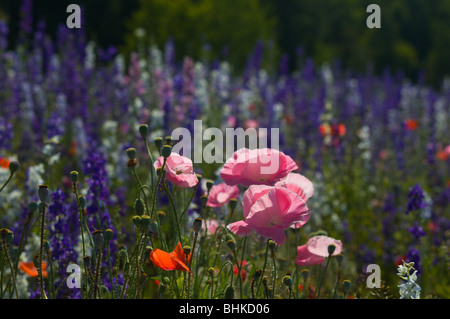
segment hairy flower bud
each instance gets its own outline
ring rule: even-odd
[[[38,194],[39,198],[42,203],[47,203],[49,198],[49,192],[48,185],[40,185],[38,188]]]
[[[101,230],[97,230],[92,233],[92,238],[94,245],[95,250],[97,250],[98,251],[103,249],[104,241],[104,236],[102,231]]]
[[[141,124],[139,127],[139,132],[142,138],[145,139],[147,138],[148,133],[149,129],[147,124]]]

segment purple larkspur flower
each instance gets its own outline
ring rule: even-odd
[[[426,233],[421,225],[416,221],[409,229],[408,227],[408,231],[412,234],[415,239],[420,239],[420,237],[422,237],[426,236]]]
[[[409,188],[408,199],[409,199],[407,205],[406,213],[407,215],[412,211],[419,210],[425,207],[426,207],[426,203],[424,201],[424,192],[422,188],[421,189],[420,184],[417,184],[412,187]]]

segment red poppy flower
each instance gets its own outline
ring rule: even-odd
[[[404,124],[407,130],[412,131],[416,130],[418,127],[418,121],[414,119],[406,119],[404,122]]]
[[[38,276],[38,272],[33,262],[23,262],[21,261],[18,268],[27,274],[31,277],[36,277]],[[47,277],[48,275],[47,270],[46,272],[47,264],[44,262],[42,262],[42,273],[43,277]]]
[[[241,263],[241,278],[244,283],[246,279],[247,278],[248,272],[244,269],[248,264],[246,260],[243,260]],[[239,270],[237,266],[238,265],[234,265],[233,269],[234,275],[238,275]]]
[[[1,159],[0,157],[0,167],[5,168],[3,169],[8,169],[11,161],[10,161],[7,159],[2,157]]]
[[[191,258],[191,254],[189,254],[187,259],[181,244],[180,241],[173,252],[169,253],[157,248],[150,253],[150,259],[154,265],[164,270],[175,270],[186,271],[190,272],[190,271],[186,264]]]

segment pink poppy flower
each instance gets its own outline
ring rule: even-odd
[[[284,243],[286,239],[284,231],[295,223],[299,222],[304,224],[310,217],[310,212],[304,200],[299,196],[286,188],[273,186],[257,185],[251,185],[244,194],[243,207],[244,220],[232,223],[227,226],[234,234],[241,236],[248,236],[254,231],[266,238],[270,238],[280,245]]]
[[[292,158],[277,150],[267,148],[250,150],[245,148],[242,148],[235,152],[232,157],[228,159],[221,171],[221,177],[226,184],[231,185],[239,185],[248,186],[256,184],[257,185],[273,185],[273,183],[277,182],[286,177],[288,173],[298,168],[297,164],[292,159]]]
[[[231,186],[224,183],[219,183],[221,184],[213,185],[209,193],[207,204],[207,206],[212,207],[220,207],[226,204],[233,198],[237,198],[239,195],[239,188],[236,186]]]
[[[202,225],[203,230],[206,227],[208,233],[214,235],[216,231],[219,226],[221,225],[217,220],[213,219],[207,219]]]
[[[310,238],[306,244],[301,246],[297,247],[297,257],[295,261],[298,265],[303,266],[307,266],[316,265],[322,263],[329,255],[328,250],[328,246],[333,245],[336,247],[332,255],[334,256],[340,254],[342,251],[342,242],[333,238],[323,235],[315,236]]]
[[[314,192],[314,188],[312,182],[304,176],[300,174],[296,173],[289,173],[287,177],[283,180],[275,184],[275,186],[284,187],[299,195],[305,202],[311,197],[313,196]],[[291,226],[291,228],[299,228],[304,225],[306,221],[302,223],[298,222]]]
[[[165,166],[167,180],[176,185],[184,188],[193,187],[198,184],[198,179],[193,169],[193,165],[192,161],[188,158],[172,152],[170,156],[167,158]],[[163,166],[164,161],[164,157],[160,156],[154,163],[154,168],[157,169]]]

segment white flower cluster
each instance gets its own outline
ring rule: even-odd
[[[404,260],[402,265],[398,266],[397,271],[398,271],[397,276],[406,281],[402,284],[397,286],[399,287],[400,299],[420,299],[420,295],[421,287],[416,283],[417,277],[417,271],[413,267],[415,262],[406,263]],[[412,269],[414,271],[413,274],[409,274]]]

